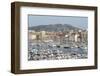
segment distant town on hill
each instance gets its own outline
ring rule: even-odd
[[[73,26],[69,24],[50,24],[46,25],[40,25],[28,27],[29,30],[42,31],[46,31],[50,32],[55,31],[53,32],[63,31],[61,32],[65,31],[76,30],[76,31],[79,30],[86,30],[86,29],[78,27]]]

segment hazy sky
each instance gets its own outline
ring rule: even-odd
[[[88,25],[88,17],[84,17],[72,16],[53,16],[39,15],[29,15],[28,18],[29,23],[29,27],[32,26],[42,25],[53,24],[71,24],[72,26],[79,27],[87,29]]]

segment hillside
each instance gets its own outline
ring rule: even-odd
[[[42,31],[50,31],[48,32],[55,31],[53,32],[63,31],[76,30],[80,30],[82,28],[75,27],[69,24],[51,24],[47,25],[43,25],[33,26],[28,28],[29,30]]]

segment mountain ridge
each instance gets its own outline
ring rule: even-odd
[[[48,32],[55,31],[53,32],[63,31],[76,30],[84,30],[82,28],[76,27],[69,24],[49,24],[47,25],[41,25],[28,27],[29,30],[42,31],[50,31]]]

